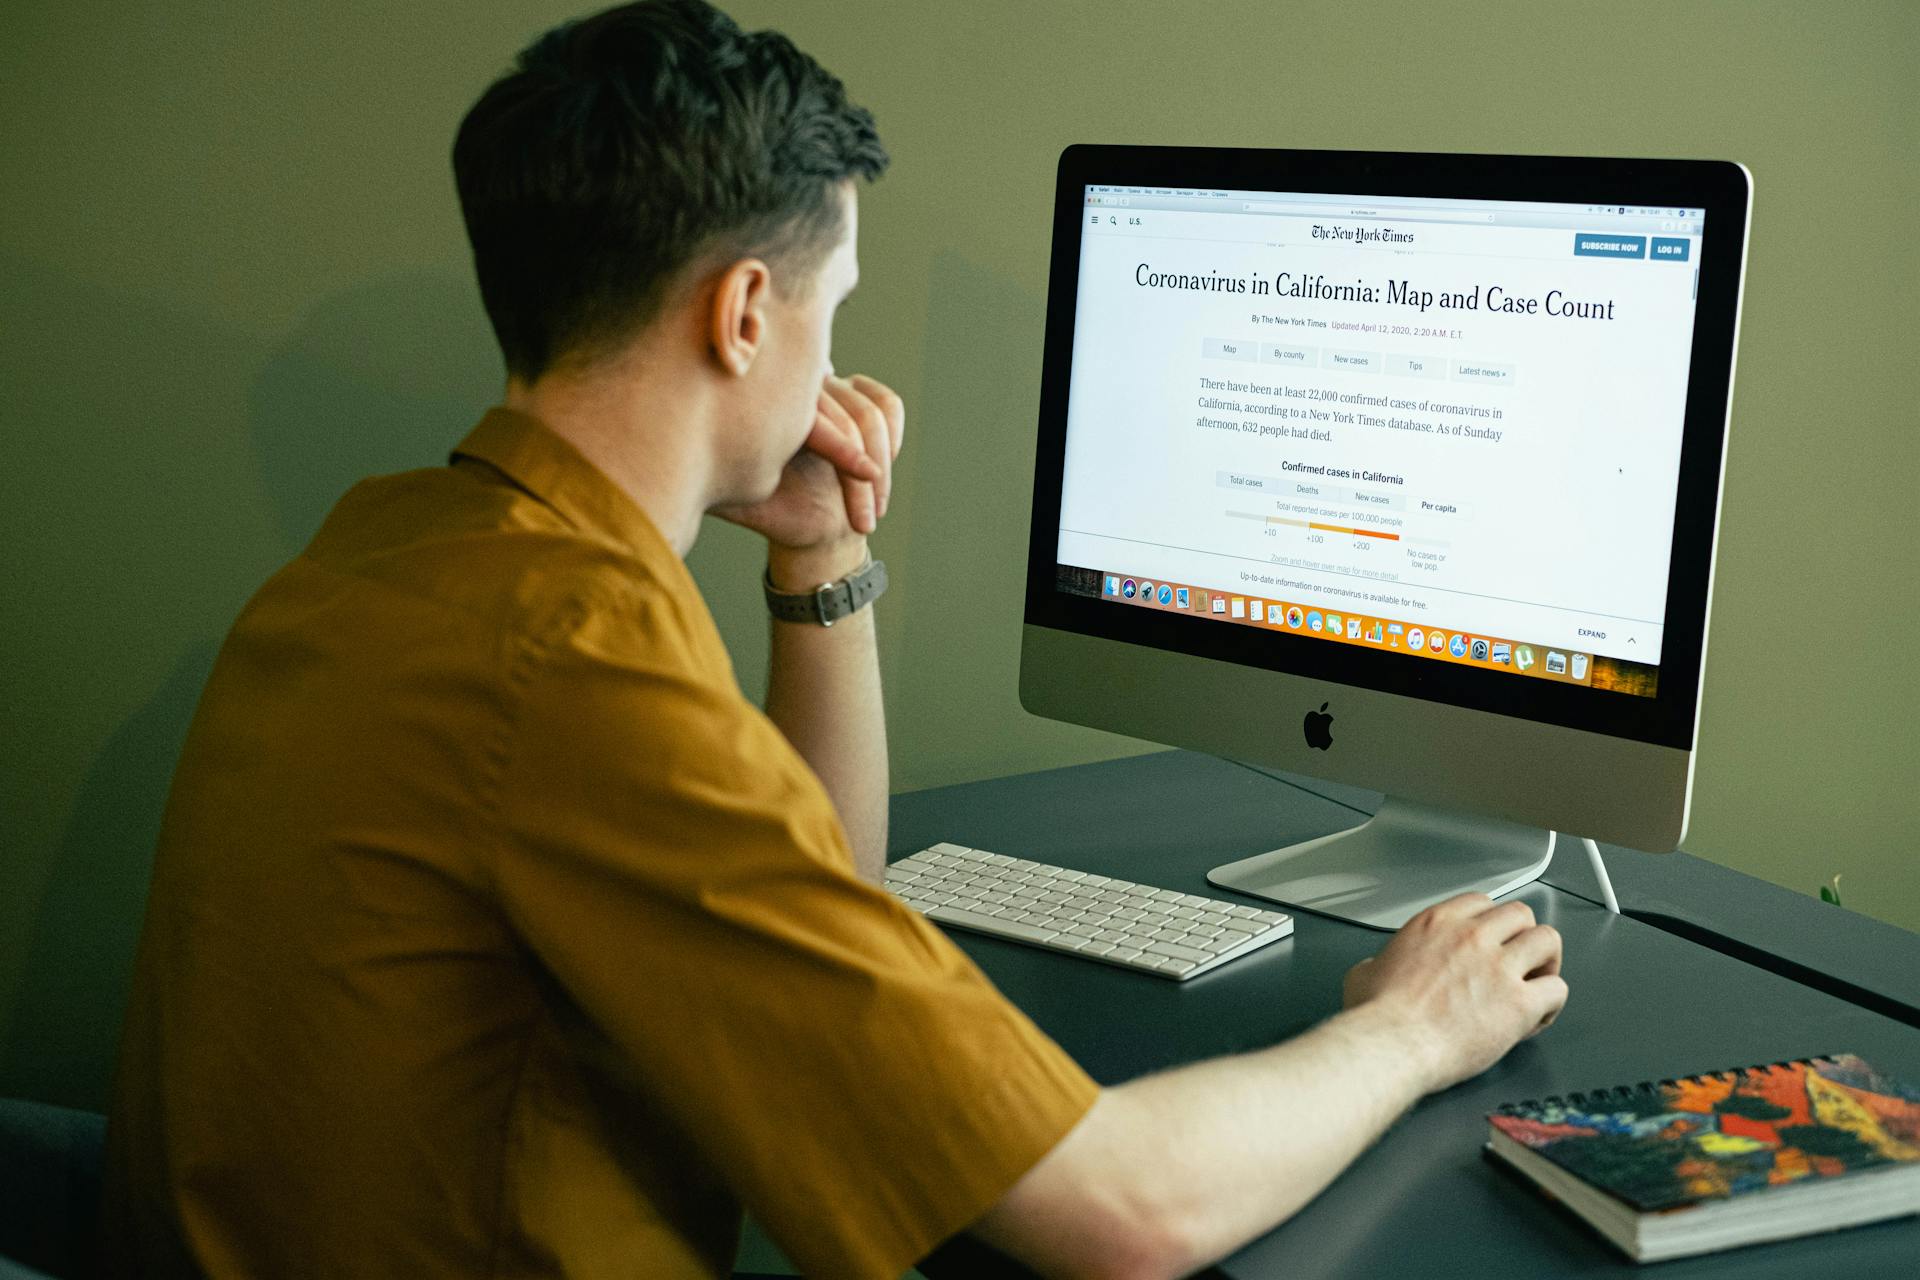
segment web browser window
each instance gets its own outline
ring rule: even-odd
[[[1174,610],[1213,623],[1253,626],[1650,697],[1657,691],[1704,210],[1090,185],[1085,203],[1057,561],[1087,579],[1078,588],[1119,605]]]

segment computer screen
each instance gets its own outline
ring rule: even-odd
[[[1384,926],[1453,882],[1431,853],[1447,840],[1467,882],[1498,891],[1538,874],[1557,830],[1652,850],[1673,848],[1686,830],[1746,241],[1749,175],[1731,162],[1074,145],[1063,152],[1057,177],[1020,680],[1022,703],[1036,713],[1369,788],[1389,795],[1361,874],[1323,849],[1298,863],[1282,901],[1311,908],[1417,881],[1415,891],[1351,917]],[[1215,883],[1266,895],[1269,889],[1216,874]]]
[[[1093,573],[1102,600],[1324,644],[1370,647],[1408,661],[1463,664],[1511,677],[1649,697],[1657,694],[1700,250],[1711,231],[1702,207],[1371,196],[1325,191],[1208,189],[1086,183],[1057,552],[1059,566]]]

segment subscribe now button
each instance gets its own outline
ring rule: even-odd
[[[1642,259],[1646,257],[1646,237],[1588,233],[1576,233],[1574,245],[1574,256]]]

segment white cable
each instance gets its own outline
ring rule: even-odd
[[[1582,841],[1603,896],[1605,905],[1610,913],[1620,915],[1619,904],[1596,842],[1592,838],[1582,837]]]

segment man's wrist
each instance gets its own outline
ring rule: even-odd
[[[1403,1070],[1403,1083],[1413,1091],[1409,1103],[1446,1085],[1444,1055],[1431,1027],[1422,1020],[1376,997],[1346,1010],[1336,1018],[1369,1043],[1368,1047],[1380,1054],[1379,1060],[1392,1063]]]
[[[824,584],[835,582],[856,572],[869,560],[868,540],[863,536],[857,536],[846,540],[802,549],[769,546],[767,576],[776,591],[792,594],[810,592]]]

